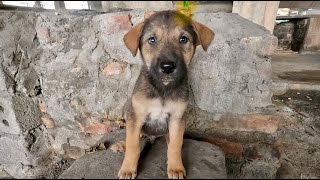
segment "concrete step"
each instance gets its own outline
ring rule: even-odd
[[[271,88],[274,95],[281,95],[285,93],[290,90],[299,90],[316,91],[320,91],[320,84],[316,83],[310,83],[302,81],[297,81],[279,80],[273,80],[273,82]]]

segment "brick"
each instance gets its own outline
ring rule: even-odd
[[[215,138],[207,138],[203,141],[205,141],[220,147],[224,152],[225,156],[228,158],[232,158],[241,159],[243,155],[244,149],[243,150],[243,145],[239,143],[229,141],[225,139]]]
[[[120,31],[127,31],[132,27],[129,16],[122,15],[124,16],[116,16],[110,17],[110,20],[109,18],[107,24],[106,22],[107,32],[110,34],[114,34]]]
[[[109,64],[101,71],[103,72],[101,72],[103,76],[119,75],[119,74],[123,73],[127,64],[125,63],[113,62]]]
[[[53,119],[47,114],[44,114],[41,118],[41,119],[43,123],[47,129],[51,129],[55,127],[55,123]]]
[[[44,40],[48,39],[50,36],[50,32],[48,28],[46,27],[40,27],[36,29],[37,35],[39,39]]]
[[[110,132],[111,128],[112,127],[110,127],[106,124],[101,123],[97,123],[92,125],[84,127],[83,126],[83,131],[87,133],[98,134],[106,134]]]
[[[44,102],[39,102],[39,106],[40,112],[45,113],[46,113],[46,106]]]
[[[271,134],[275,133],[277,131],[279,123],[279,119],[277,117],[269,115],[257,114],[247,114],[249,115],[245,115],[238,117],[223,117],[220,121],[212,123],[212,127],[216,128],[232,130],[237,131],[256,131]]]

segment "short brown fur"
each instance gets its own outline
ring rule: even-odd
[[[144,63],[139,76],[136,82],[131,99],[129,100],[126,119],[126,148],[124,161],[118,174],[119,178],[134,179],[137,174],[137,167],[140,155],[140,133],[144,134],[148,136],[166,136],[168,148],[167,154],[168,158],[168,162],[167,172],[169,178],[181,179],[186,176],[186,172],[182,163],[182,157],[181,152],[185,127],[185,110],[188,104],[188,82],[187,69],[195,52],[197,45],[201,45],[206,52],[214,37],[214,32],[202,24],[196,22],[176,11],[161,11],[152,14],[146,19],[131,29],[124,37],[124,41],[126,46],[135,57],[139,48],[142,59]],[[168,63],[167,60],[174,64],[174,68],[173,72],[167,73],[160,63]],[[152,40],[156,40],[154,44]]]

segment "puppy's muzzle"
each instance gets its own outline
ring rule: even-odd
[[[161,72],[166,74],[170,74],[173,73],[176,68],[176,63],[172,61],[164,60],[165,61],[160,61],[159,65],[160,67]]]

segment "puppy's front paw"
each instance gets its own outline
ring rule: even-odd
[[[186,172],[184,167],[182,166],[184,165],[179,165],[181,166],[174,166],[176,167],[170,166],[168,166],[167,175],[168,173],[168,178],[171,179],[184,179],[185,175],[186,177]]]
[[[131,169],[127,168],[121,168],[119,172],[118,171],[118,175],[119,179],[135,179],[136,175],[137,175],[136,170]]]

